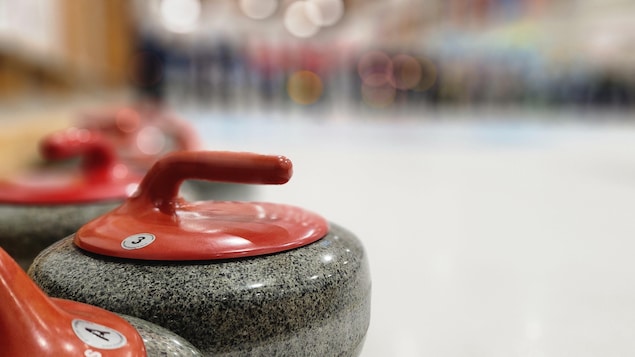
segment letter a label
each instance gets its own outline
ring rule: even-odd
[[[118,331],[111,328],[88,321],[78,319],[72,320],[72,327],[77,337],[89,346],[101,349],[116,349],[125,346],[127,342],[126,337]]]

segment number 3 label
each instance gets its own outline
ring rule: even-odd
[[[148,233],[139,233],[126,237],[121,243],[122,248],[127,250],[131,250],[138,249],[145,247],[154,242],[155,238],[155,235]]]

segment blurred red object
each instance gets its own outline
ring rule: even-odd
[[[133,167],[142,171],[148,170],[157,159],[170,152],[185,150],[196,150],[201,148],[200,139],[191,125],[163,106],[152,103],[136,103],[132,105],[97,109],[82,113],[76,127],[98,131],[113,143],[120,159]]]

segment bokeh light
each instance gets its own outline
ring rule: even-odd
[[[419,61],[410,55],[400,54],[392,57],[392,75],[388,79],[391,85],[397,89],[403,90],[412,89],[420,82],[422,71]]]
[[[413,87],[413,90],[422,92],[429,89],[436,83],[438,74],[437,73],[437,67],[431,60],[426,58],[420,57],[418,60],[420,65],[421,71],[419,82]]]
[[[240,0],[239,4],[240,8],[247,17],[254,19],[264,19],[269,17],[274,14],[277,9],[278,5],[278,0]]]
[[[170,31],[177,33],[187,33],[192,31],[197,27],[201,11],[201,5],[200,0],[162,0],[160,6],[161,18],[164,26]]]
[[[314,5],[307,8],[309,19],[315,24],[322,27],[331,26],[337,23],[342,17],[344,13],[344,5],[342,0],[306,0]]]
[[[394,102],[396,94],[396,89],[386,82],[384,85],[378,86],[371,86],[364,84],[362,84],[361,92],[363,101],[370,106],[376,108],[385,108],[391,106]]]
[[[382,86],[389,82],[390,78],[392,75],[392,62],[388,55],[383,52],[377,51],[372,51],[364,54],[360,59],[358,63],[358,73],[364,85],[374,87]]]
[[[166,138],[162,130],[154,126],[146,126],[140,130],[136,138],[136,145],[140,152],[147,155],[156,155],[163,151],[167,144]]]
[[[141,118],[139,113],[135,110],[131,108],[123,108],[118,110],[115,117],[116,127],[122,132],[127,133],[131,133],[137,131],[141,123]]]
[[[287,91],[290,98],[296,103],[306,105],[314,103],[319,100],[323,92],[323,85],[319,76],[313,72],[309,71],[297,71],[290,76],[287,82]]]
[[[309,13],[315,12],[319,12],[319,10],[315,9],[316,5],[307,1],[297,1],[290,4],[285,11],[284,20],[284,25],[288,32],[297,37],[306,38],[313,36],[318,32],[320,27],[313,22],[309,17]]]

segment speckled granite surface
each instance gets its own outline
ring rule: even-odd
[[[74,232],[87,222],[119,205],[122,201],[109,201],[109,202],[72,205],[28,206],[12,204],[0,204],[0,246],[4,249],[26,270],[37,254],[50,245]]]
[[[201,352],[186,340],[170,331],[157,325],[135,317],[124,315],[119,315],[131,324],[139,333],[143,340],[148,357],[195,357],[202,356]]]
[[[139,262],[98,256],[81,251],[73,245],[71,236],[55,244],[38,256],[29,270],[31,277],[49,295],[88,303],[119,313],[138,317],[170,329],[194,344],[207,356],[355,356],[359,354],[370,319],[371,282],[367,258],[360,241],[351,233],[331,223],[331,231],[326,237],[312,244],[290,251],[253,258],[192,263]]]

